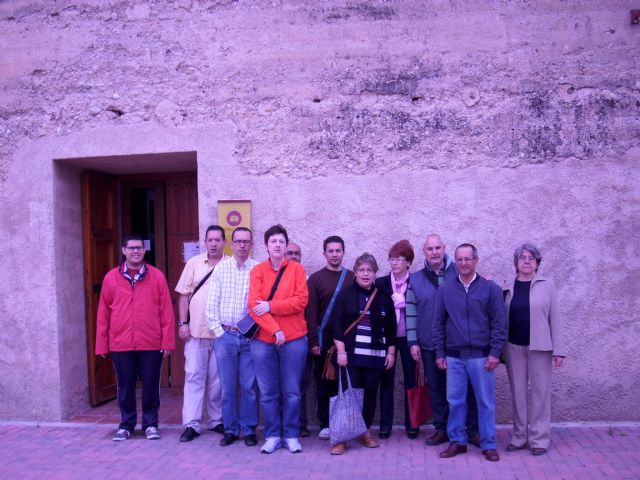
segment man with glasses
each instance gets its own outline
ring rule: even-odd
[[[163,358],[169,355],[175,348],[175,330],[173,309],[166,279],[161,271],[144,262],[145,249],[143,239],[138,235],[129,235],[122,241],[122,252],[124,259],[120,265],[107,273],[103,281],[98,309],[96,331],[96,354],[104,357],[110,352],[117,378],[117,398],[121,416],[119,427],[112,439],[116,441],[127,440],[133,433],[137,422],[136,383],[139,376],[142,383],[142,427],[148,440],[160,439],[158,427],[160,372]]]
[[[451,443],[448,448],[440,453],[440,458],[448,458],[467,452],[467,435],[465,431],[468,385],[470,381],[477,401],[481,449],[486,459],[493,462],[500,461],[496,450],[495,427],[495,370],[507,335],[505,310],[502,291],[497,284],[476,274],[478,255],[476,247],[465,242],[456,248],[455,259],[460,275],[439,287],[436,299],[433,333],[437,367],[447,372],[447,398],[449,405],[448,436]]]
[[[344,268],[342,264],[345,251],[343,238],[337,236],[329,236],[323,242],[323,252],[326,262],[326,266],[310,276],[307,283],[309,295],[305,314],[308,330],[308,345],[313,356],[314,366],[314,374],[316,386],[317,416],[320,426],[319,438],[325,440],[330,439],[329,428],[329,407],[330,397],[336,395],[338,388],[337,381],[323,379],[322,375],[326,353],[333,344],[333,336],[328,325],[328,319],[338,293],[341,289],[351,285],[355,281],[353,272]]]
[[[257,385],[254,366],[250,349],[250,340],[239,332],[237,324],[248,312],[248,298],[250,271],[259,263],[249,257],[252,246],[252,233],[247,227],[238,227],[232,232],[231,247],[233,256],[224,260],[217,265],[213,273],[206,306],[206,315],[210,330],[215,339],[215,353],[217,361],[222,393],[222,413],[224,424],[224,436],[220,442],[220,446],[230,446],[243,435],[245,445],[250,446],[258,445],[255,432],[258,422]],[[239,408],[237,395],[238,387],[240,395]]]
[[[430,446],[436,446],[448,441],[447,426],[449,415],[449,407],[447,399],[446,373],[438,368],[436,364],[435,348],[432,331],[434,314],[435,298],[440,286],[458,277],[458,271],[454,261],[446,254],[446,247],[439,234],[431,233],[426,238],[423,248],[425,259],[424,269],[411,274],[406,296],[406,317],[407,339],[411,355],[416,362],[423,361],[424,374],[428,381],[430,398],[433,413],[435,431],[425,442]],[[477,405],[470,387],[467,399],[468,412],[466,426],[468,442],[480,448],[480,437],[478,433]]]
[[[226,242],[224,229],[218,225],[212,225],[207,228],[204,241],[206,252],[189,259],[174,290],[178,293],[179,335],[184,342],[185,372],[182,418],[185,429],[179,438],[180,442],[189,442],[201,435],[201,421],[204,402],[208,417],[208,429],[223,434],[221,403],[221,390],[212,336],[205,315],[205,309],[212,272],[223,258]]]

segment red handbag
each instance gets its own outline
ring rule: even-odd
[[[425,382],[424,375],[422,375],[422,367],[421,362],[416,362],[416,371],[415,386],[407,390],[408,407],[411,426],[414,430],[420,427],[420,426],[433,418],[432,408],[430,403],[429,388]]]

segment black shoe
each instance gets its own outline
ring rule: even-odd
[[[384,439],[388,439],[391,435],[391,431],[380,431],[379,434],[379,438]]]
[[[249,447],[256,446],[257,444],[257,438],[255,434],[244,435],[244,441],[245,445]]]
[[[310,432],[306,426],[300,426],[300,437],[308,437],[310,436]]]
[[[407,432],[407,437],[412,440],[418,438],[419,434],[419,430],[410,430],[408,431]]]
[[[224,437],[220,440],[220,446],[228,446],[232,444],[239,439],[239,437],[233,434],[229,433],[224,433]]]
[[[224,435],[225,432],[223,424],[219,424],[212,428],[207,429],[209,430],[219,434]]]
[[[196,432],[194,428],[190,427],[186,427],[179,439],[180,442],[189,442],[200,436],[200,433]]]

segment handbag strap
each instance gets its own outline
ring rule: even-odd
[[[286,268],[286,266],[284,266],[279,271],[274,283],[267,301],[271,301],[273,298],[276,292],[278,286]]]
[[[414,362],[416,363],[415,374],[415,385],[420,387],[424,386],[424,376],[422,373],[422,367],[421,362]]]
[[[346,376],[348,389],[352,389],[352,386],[348,369],[345,365],[345,367],[340,367],[339,365],[338,369],[338,373],[339,393],[342,394],[343,392],[343,386],[341,378],[341,373],[343,369],[344,369]]]
[[[198,284],[189,298],[189,304],[193,297],[198,291],[206,282],[213,272],[214,269],[211,269],[201,280]]]
[[[358,318],[348,326],[344,333],[345,336],[361,321],[368,312],[373,300],[377,294],[378,290],[379,289],[375,288],[368,301],[364,309]]]
[[[337,296],[341,289],[343,284],[346,277],[347,269],[343,267],[341,273],[340,277],[331,299],[329,304],[323,316],[319,330],[321,332],[325,329],[331,312],[335,303]],[[320,334],[318,337],[319,345],[322,349],[322,337]]]

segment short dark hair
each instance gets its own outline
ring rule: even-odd
[[[326,238],[323,242],[323,251],[326,252],[327,246],[330,243],[340,243],[344,252],[345,248],[344,240],[339,236],[334,235]]]
[[[285,237],[285,242],[287,245],[289,241],[287,231],[281,224],[277,224],[270,227],[265,231],[264,236],[265,246],[270,238],[275,235],[281,234]]]
[[[130,234],[126,236],[125,236],[122,241],[122,247],[127,247],[129,241],[141,241],[144,245],[144,241],[141,235],[137,234]]]
[[[471,248],[473,256],[474,259],[478,257],[478,251],[476,247],[472,244],[468,243],[462,243],[455,249],[454,256],[456,255],[458,250],[461,248]]]
[[[211,225],[207,227],[205,234],[205,240],[210,231],[217,231],[221,232],[222,239],[226,241],[226,234],[224,228],[219,225]]]
[[[231,239],[234,240],[236,232],[238,232],[245,231],[250,233],[251,239],[252,241],[252,232],[249,228],[241,226],[239,227],[237,227],[233,230]]]

